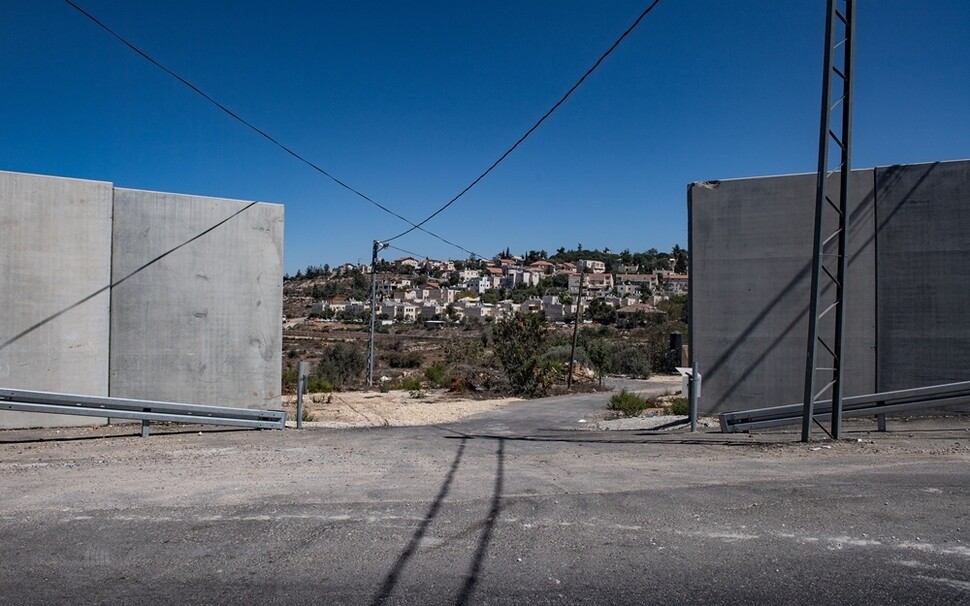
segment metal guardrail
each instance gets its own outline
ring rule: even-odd
[[[842,417],[875,416],[879,418],[879,430],[885,431],[885,414],[955,405],[970,404],[970,381],[862,395],[843,398]],[[739,411],[720,413],[719,418],[722,432],[736,432],[798,424],[803,420],[803,403]],[[813,418],[819,421],[828,420],[832,415],[832,404],[830,400],[816,403]]]
[[[142,436],[148,436],[149,422],[166,422],[221,425],[265,429],[285,429],[286,411],[252,409],[106,397],[102,397],[0,388],[0,410],[99,417],[142,421]]]

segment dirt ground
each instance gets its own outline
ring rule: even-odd
[[[385,392],[365,392],[361,391],[309,394],[304,396],[304,427],[354,428],[359,427],[431,425],[456,421],[472,415],[495,409],[521,400],[517,398],[487,399],[474,399],[464,398],[445,389],[430,389],[417,391],[396,390]],[[283,407],[289,414],[288,426],[295,426],[296,410],[296,396],[283,396]]]
[[[433,425],[452,422],[522,401],[520,398],[472,398],[443,389],[425,389],[417,391],[395,390],[385,392],[373,391],[354,391],[310,394],[304,395],[304,427],[344,428]],[[590,416],[590,428],[607,429],[634,429],[663,424],[657,417],[666,417],[664,408],[648,408],[637,419],[620,419],[604,406],[602,414]],[[679,387],[680,379],[667,376],[656,376],[644,381],[628,381],[633,392],[637,387],[661,385],[669,386],[669,393],[674,394]],[[289,415],[288,426],[296,426],[296,396],[282,396],[282,405]]]

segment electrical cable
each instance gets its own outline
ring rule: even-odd
[[[393,249],[404,253],[416,258],[430,258],[429,256],[423,255],[410,251],[388,244],[387,248]]]
[[[71,0],[63,0],[70,6],[104,30],[140,56],[203,98],[223,112],[259,135],[294,158],[330,179],[338,185],[385,212],[399,219],[412,226],[409,232],[417,229],[437,239],[470,255],[475,255],[475,253],[430,231],[411,221],[356,189],[289,147],[283,144],[267,132],[259,128],[236,113],[187,80],[170,69],[137,47],[90,13]]]
[[[393,245],[387,244],[385,248],[393,249],[403,253],[411,256],[417,259],[419,258],[430,259],[427,255],[422,255]],[[475,255],[480,259],[485,259],[480,255]]]
[[[577,89],[661,1],[654,0],[620,36],[614,42],[561,98],[523,135],[507,150],[481,174],[449,201],[433,213],[410,228],[392,237],[382,240],[386,242],[393,241],[417,229],[421,229],[425,224],[448,208],[481,181],[503,161],[567,100],[570,95]]]

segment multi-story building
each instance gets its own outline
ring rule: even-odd
[[[385,301],[381,303],[380,310],[381,314],[391,319],[396,319],[401,317],[408,322],[412,322],[417,319],[419,311],[419,306],[409,302],[389,301]]]
[[[663,289],[666,294],[685,294],[688,292],[689,282],[689,276],[686,274],[678,274],[670,273],[663,277]]]
[[[606,265],[604,261],[590,260],[579,260],[576,267],[578,271],[582,271],[596,273],[606,273]]]
[[[589,293],[591,297],[610,292],[614,287],[614,282],[612,274],[602,273],[590,273],[584,274],[575,273],[569,274],[568,283],[569,293],[578,295],[581,278],[583,282],[583,289],[585,293]]]
[[[459,278],[462,282],[466,282],[474,279],[481,276],[481,269],[464,269],[459,271],[458,270]]]

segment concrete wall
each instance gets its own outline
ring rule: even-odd
[[[108,394],[108,346],[112,189],[109,183],[0,172],[0,386],[17,389],[73,392],[78,394],[103,396]],[[3,411],[0,415],[0,428],[45,425],[71,425],[92,423],[98,420],[83,417],[46,415]]]
[[[815,175],[798,175],[694,184],[689,190],[692,326],[692,351],[704,379],[699,407],[702,412],[745,409],[801,401],[804,384],[815,198]],[[870,393],[875,385],[875,259],[873,237],[873,179],[871,171],[854,172],[849,184],[852,192],[846,321],[847,333],[847,362],[846,395]],[[821,326],[823,331],[833,331],[830,323]]]
[[[879,390],[894,390],[970,379],[970,162],[951,162],[912,166],[876,169],[877,215],[880,226],[878,253],[879,281],[878,301],[879,337]]]
[[[278,408],[280,404],[283,212],[281,206],[116,188],[113,260],[110,391],[111,396],[258,408]]]
[[[970,379],[970,287],[966,280],[970,267],[970,161],[854,170],[851,181],[849,259],[846,299],[845,396]],[[692,184],[688,194],[691,262],[692,353],[704,378],[700,411],[716,412],[802,402],[807,339],[815,186],[815,175],[795,175]]]
[[[274,205],[112,188],[108,183],[0,172],[0,357],[0,387],[260,408],[280,408],[283,207]],[[105,419],[18,413],[0,410],[0,428],[98,423]]]

